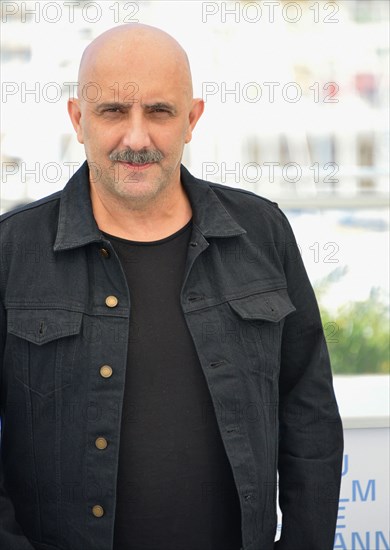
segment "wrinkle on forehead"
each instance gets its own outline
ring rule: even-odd
[[[137,70],[141,67],[143,71],[148,68],[152,71],[157,67],[166,72],[167,79],[174,77],[178,87],[182,88],[190,101],[193,96],[191,73],[188,58],[185,51],[175,39],[164,31],[155,27],[136,23],[130,23],[116,27],[105,32],[92,41],[85,50],[82,56],[79,69],[78,81],[81,88],[88,82],[95,81],[99,82],[99,74],[103,78],[109,71],[111,75],[117,70],[118,74],[123,72],[124,64],[137,75]],[[78,98],[82,97],[78,89]]]

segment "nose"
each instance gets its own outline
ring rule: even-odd
[[[125,148],[130,148],[135,151],[138,151],[150,147],[151,143],[147,121],[144,118],[141,113],[132,112],[128,120],[126,120],[126,124],[122,140],[122,143]]]

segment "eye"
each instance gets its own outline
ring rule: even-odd
[[[160,116],[171,116],[172,114],[172,113],[169,109],[162,107],[156,107],[152,109],[151,108],[150,113],[153,114]]]
[[[120,114],[124,112],[124,109],[120,106],[110,106],[112,107],[107,106],[102,108],[98,111],[100,113],[99,114],[103,115]]]

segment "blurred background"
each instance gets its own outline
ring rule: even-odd
[[[184,1],[88,2],[81,0],[73,2],[2,2],[1,213],[59,190],[84,160],[84,148],[77,142],[66,111],[66,100],[73,94],[81,53],[95,36],[118,23],[138,22],[159,26],[174,36],[186,49],[191,63],[195,95],[204,97],[206,109],[182,161],[196,177],[247,189],[277,202],[289,218],[318,299],[335,377],[335,386],[346,429],[388,429],[389,400],[389,201],[389,4],[386,0],[217,2]],[[352,537],[347,544],[341,523],[338,548],[390,548],[388,533],[372,539]]]

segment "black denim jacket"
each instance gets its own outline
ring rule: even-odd
[[[1,216],[0,337],[0,406],[2,429],[0,472],[0,548],[7,550],[113,550],[118,453],[131,305],[124,273],[112,246],[101,233],[93,216],[89,193],[88,166],[85,162],[61,192]],[[181,295],[182,309],[208,385],[215,412],[240,499],[243,550],[332,550],[336,523],[343,447],[342,428],[333,390],[329,359],[317,304],[288,221],[277,204],[246,191],[196,179],[182,166],[180,176],[193,208],[193,226]],[[283,518],[281,541],[275,544],[277,471],[279,475],[279,495]],[[95,446],[98,437],[106,438],[109,444],[104,450]]]

